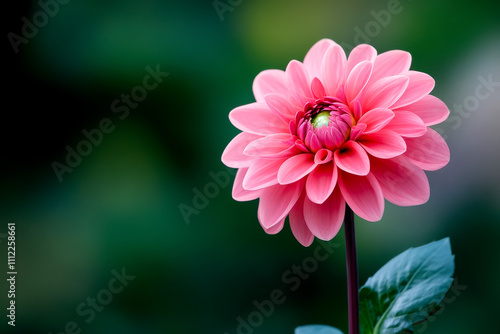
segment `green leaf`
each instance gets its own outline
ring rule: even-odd
[[[333,327],[322,325],[307,325],[305,326],[301,326],[296,328],[295,330],[295,334],[343,334],[341,331]]]
[[[428,317],[439,309],[439,305],[450,288],[453,281],[454,265],[454,257],[451,253],[449,237],[420,247],[408,249],[388,262],[373,276],[368,279],[366,283],[360,290],[360,323],[363,334],[384,334],[413,333],[413,325],[425,321]]]

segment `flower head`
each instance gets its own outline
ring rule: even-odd
[[[347,58],[342,48],[332,40],[322,39],[308,51],[303,63],[292,59],[285,70],[266,70],[257,75],[252,86],[256,102],[233,109],[228,116],[232,124],[242,131],[227,145],[221,160],[229,167],[238,168],[233,188],[233,198],[241,202],[259,198],[258,219],[265,231],[270,234],[278,233],[283,227],[287,215],[293,233],[301,245],[309,246],[315,237],[324,240],[331,240],[342,226],[346,202],[357,215],[368,221],[380,221],[384,210],[384,198],[397,205],[406,206],[423,204],[428,200],[430,192],[427,178],[423,170],[438,170],[449,162],[449,149],[442,137],[428,126],[442,122],[449,116],[449,110],[441,100],[429,94],[434,87],[434,80],[427,74],[410,70],[411,56],[408,52],[393,50],[378,55],[374,48],[365,44],[355,47]]]

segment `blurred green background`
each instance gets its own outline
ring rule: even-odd
[[[330,242],[334,250],[327,260],[318,263],[296,290],[284,277],[293,266],[314,263],[310,261],[320,243],[304,248],[297,243],[287,226],[276,236],[265,235],[256,218],[257,202],[233,202],[225,177],[232,176],[220,161],[222,150],[238,131],[228,122],[228,113],[233,107],[252,102],[252,80],[262,69],[284,68],[291,59],[302,60],[308,49],[320,38],[331,38],[347,48],[366,41],[381,51],[404,49],[413,55],[412,69],[428,73],[436,79],[434,94],[446,102],[452,112],[448,121],[435,127],[445,135],[453,156],[448,167],[430,174],[431,198],[424,206],[404,208],[387,203],[384,218],[376,224],[356,219],[361,284],[389,259],[406,249],[449,236],[456,259],[456,278],[460,287],[431,321],[416,328],[418,333],[490,333],[498,331],[500,207],[500,150],[500,3],[496,1],[358,1],[247,1],[233,0],[207,1],[40,1],[4,4],[4,70],[1,154],[0,235],[2,257],[0,288],[2,316],[1,333],[67,333],[74,325],[84,333],[292,333],[296,326],[312,323],[330,324],[347,332],[347,302],[343,230]],[[7,325],[6,242],[7,223],[15,220],[17,241],[16,327]],[[71,172],[63,173],[61,183],[53,169],[54,161],[65,163],[68,146],[74,150],[86,138],[82,131],[97,129],[106,117],[113,126]],[[253,302],[267,300],[274,289],[282,290],[286,300],[261,320],[247,318],[257,309]],[[148,66],[169,73],[154,90],[141,90]],[[122,267],[132,278],[119,292],[109,294],[109,284]],[[131,92],[144,99],[136,104],[111,104]],[[87,303],[94,298],[103,302],[91,318]],[[259,324],[239,331],[238,317]],[[194,207],[187,220],[179,208]],[[205,202],[196,195],[197,191],[210,193]],[[222,181],[214,187],[212,173],[219,175]],[[396,8],[388,18],[379,13]],[[483,80],[497,83],[486,87]],[[30,28],[26,20],[39,26]]]

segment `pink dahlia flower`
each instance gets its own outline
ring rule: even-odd
[[[428,74],[409,70],[412,56],[407,52],[395,50],[379,54],[371,45],[360,45],[353,49],[348,58],[340,45],[328,39],[322,39],[308,51],[303,63],[292,59],[285,70],[266,70],[257,75],[252,86],[256,102],[233,109],[228,116],[232,124],[241,131],[228,145],[222,155],[222,161],[229,167],[238,168],[232,192],[234,200],[245,201],[259,198],[258,219],[264,230],[270,234],[278,233],[283,227],[287,215],[292,232],[302,245],[309,246],[315,237],[329,241],[338,233],[343,221],[346,204],[359,216],[368,221],[380,221],[384,210],[384,198],[397,205],[406,206],[424,204],[431,194],[424,170],[431,171],[442,168],[449,162],[449,149],[443,138],[428,126],[442,122],[449,116],[449,110],[441,100],[429,94],[434,87],[434,81]]]

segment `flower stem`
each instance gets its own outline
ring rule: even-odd
[[[358,274],[355,235],[354,214],[351,208],[346,204],[344,223],[345,232],[346,252],[347,276],[348,298],[349,331],[349,334],[359,334],[359,291]]]

